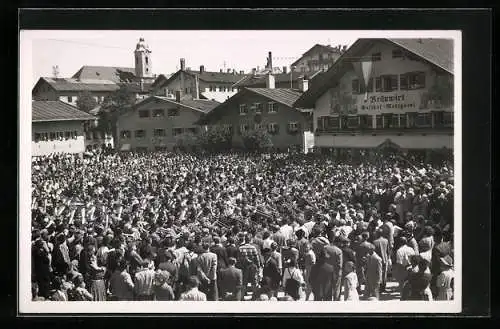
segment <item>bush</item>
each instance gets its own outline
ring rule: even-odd
[[[242,136],[244,147],[249,150],[256,151],[261,151],[266,150],[273,147],[271,136],[265,129],[256,129],[258,130],[253,130],[242,132]]]
[[[229,132],[223,129],[216,127],[212,127],[206,131],[201,132],[197,137],[197,144],[204,149],[211,151],[219,151],[230,150],[232,143],[232,135],[230,131]]]

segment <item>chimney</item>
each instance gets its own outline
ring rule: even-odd
[[[299,90],[303,92],[306,92],[308,89],[308,84],[309,82],[307,77],[305,76],[300,79],[298,85],[299,83]]]
[[[268,54],[268,70],[269,68],[272,72],[273,65],[272,64],[272,52],[269,51]]]
[[[227,69],[227,73],[231,73],[231,69]]]
[[[244,71],[242,70],[240,70],[240,74],[243,75],[244,73]]]
[[[182,58],[180,60],[180,66],[182,71],[186,70],[185,69],[185,60],[186,59]]]
[[[181,98],[181,91],[179,90],[177,90],[175,96],[176,98],[176,102],[180,102]]]
[[[255,75],[256,75],[256,68],[252,68],[252,74]]]
[[[142,93],[144,90],[144,83],[143,79],[140,79],[139,85],[140,83],[140,89]]]
[[[199,99],[199,88],[200,90],[199,83],[199,78],[197,74],[195,76],[195,84],[193,92],[193,98],[195,99]]]
[[[286,74],[287,72],[287,67],[285,66],[283,66],[283,73]]]
[[[201,74],[205,72],[205,68],[204,65],[201,65],[200,68],[199,73],[200,71],[200,75]]]
[[[347,49],[347,45],[344,45],[342,49],[342,50],[344,53]]]
[[[233,76],[234,75],[236,75],[236,71],[234,68],[232,71]]]
[[[275,89],[275,79],[273,75],[269,73],[269,74],[266,75],[266,88],[271,89]]]

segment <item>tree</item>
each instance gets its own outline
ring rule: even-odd
[[[252,130],[242,132],[242,136],[244,147],[249,150],[256,151],[262,151],[273,147],[273,144],[271,136],[266,129],[258,129]]]
[[[225,130],[220,127],[214,126],[206,131],[202,131],[197,137],[197,144],[204,149],[210,151],[220,151],[227,150],[231,148],[232,140],[232,135],[231,130]]]
[[[197,138],[195,134],[192,132],[188,131],[174,137],[176,145],[179,149],[186,150],[192,150],[197,144]]]
[[[93,96],[87,91],[83,91],[83,92],[79,94],[76,104],[78,109],[87,113],[88,113],[98,105],[97,102]]]
[[[104,98],[99,115],[98,130],[104,133],[112,134],[114,141],[117,141],[118,132],[116,130],[116,124],[119,116],[131,108],[136,103],[136,98],[134,94],[130,92],[126,86],[122,85],[119,89]]]

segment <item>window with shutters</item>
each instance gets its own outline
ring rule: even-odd
[[[240,104],[239,107],[239,111],[240,115],[244,115],[248,114],[248,109],[247,104]]]
[[[387,75],[381,77],[382,81],[382,92],[390,92],[398,90],[398,76],[396,75]]]
[[[240,127],[239,129],[240,133],[241,133],[245,132],[249,130],[249,125],[245,123],[241,124],[240,123]]]
[[[431,127],[432,123],[432,118],[431,113],[419,113],[417,117],[417,126],[420,127]]]
[[[144,130],[136,130],[135,133],[135,138],[137,139],[141,139],[145,138],[146,134],[146,131]]]
[[[279,132],[279,127],[277,123],[269,123],[267,129],[268,127],[268,132],[272,134],[278,134]]]
[[[131,131],[129,130],[122,130],[120,134],[121,138],[124,139],[130,139],[131,137]]]
[[[347,127],[350,128],[359,128],[360,123],[360,119],[359,116],[349,116],[347,120]]]
[[[150,114],[150,111],[148,110],[139,110],[138,112],[139,118],[149,118]]]
[[[262,113],[263,105],[262,103],[254,103],[254,107],[253,105],[255,112],[255,113],[259,114]]]
[[[382,92],[382,78],[380,77],[376,77],[374,78],[375,82],[375,92]]]
[[[157,128],[158,129],[154,129],[154,137],[162,137],[166,136],[165,129]]]
[[[153,110],[153,117],[157,118],[161,118],[164,117],[164,110],[162,109],[157,109]]]
[[[290,133],[294,133],[298,132],[299,128],[299,126],[298,122],[289,122],[288,125],[288,132]]]
[[[277,113],[277,104],[273,102],[269,102],[268,105],[268,113]]]
[[[425,72],[412,72],[400,75],[400,89],[403,90],[410,90],[421,89],[425,88]]]
[[[382,115],[376,115],[376,129],[383,129],[384,127],[384,123]]]
[[[183,132],[183,128],[180,128],[176,127],[178,128],[173,128],[172,131],[173,136],[181,135]]]

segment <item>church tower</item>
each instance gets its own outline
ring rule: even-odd
[[[135,74],[137,78],[149,78],[153,77],[152,69],[151,52],[148,45],[145,43],[144,38],[140,38],[140,39],[136,46],[135,55]]]

